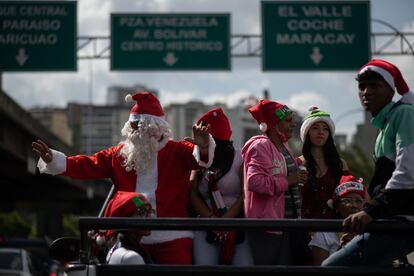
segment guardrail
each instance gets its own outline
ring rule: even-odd
[[[88,241],[87,232],[92,229],[96,230],[113,229],[128,229],[135,228],[157,230],[242,230],[246,231],[253,230],[281,230],[285,231],[304,230],[311,232],[318,231],[331,231],[338,232],[342,230],[342,220],[328,219],[249,219],[245,218],[223,219],[199,218],[107,218],[81,217],[79,221],[81,236],[81,249],[80,253],[81,263],[88,264]],[[401,267],[397,268],[389,267],[326,267],[304,266],[244,266],[240,267],[220,265],[212,266],[190,265],[151,265],[124,266],[96,265],[97,275],[111,275],[146,274],[150,275],[173,272],[184,273],[217,273],[248,272],[252,273],[267,272],[278,273],[277,275],[304,273],[312,275],[337,275],[341,274],[364,275],[372,275],[397,274],[414,275],[414,267]],[[408,221],[379,220],[367,225],[366,232],[386,232],[398,234],[405,233],[414,233],[414,222]]]

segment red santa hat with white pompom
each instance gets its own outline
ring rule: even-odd
[[[135,122],[139,120],[143,116],[153,116],[159,119],[164,120],[164,112],[162,107],[159,101],[156,96],[149,92],[138,92],[133,95],[128,94],[125,98],[125,101],[128,102],[136,101],[136,103],[131,109],[129,119],[130,122]]]
[[[394,65],[384,60],[380,59],[373,59],[370,61],[360,69],[357,75],[359,77],[368,71],[373,71],[382,76],[384,80],[388,83],[391,88],[402,96],[401,101],[405,103],[414,104],[414,93],[410,90],[399,69]]]
[[[293,112],[287,107],[287,106],[275,101],[271,101],[264,99],[266,100],[261,100],[253,106],[248,110],[257,122],[259,124],[259,128],[261,132],[265,133],[271,129],[275,124],[282,120],[287,116]]]
[[[224,112],[221,108],[213,108],[205,113],[198,119],[197,124],[199,124],[202,122],[206,123],[206,124],[211,126],[210,133],[211,134],[213,138],[218,139],[225,141],[229,141],[231,137],[232,133],[232,131],[229,120],[228,119]]]

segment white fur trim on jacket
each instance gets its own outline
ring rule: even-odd
[[[39,169],[40,173],[43,173],[55,175],[60,174],[66,171],[66,155],[62,152],[51,149],[53,160],[49,163],[44,162],[40,157],[37,166]]]
[[[209,168],[213,162],[215,149],[216,145],[214,140],[210,133],[209,136],[209,141],[208,158],[208,162],[206,163],[200,159],[200,151],[198,146],[196,144],[193,150],[193,155],[197,162],[201,167]]]
[[[157,159],[157,155],[154,155],[156,156],[149,161],[150,163],[146,169],[144,173],[137,173],[136,184],[136,192],[138,192],[144,195],[148,200],[151,204],[153,209],[156,210],[156,200],[155,191],[157,186],[158,180],[158,172]]]

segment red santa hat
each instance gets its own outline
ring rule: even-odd
[[[118,191],[112,198],[108,203],[104,213],[104,217],[129,217],[134,214],[134,212],[142,208],[146,208],[151,209],[151,205],[144,195],[134,192]],[[112,230],[102,231],[100,230],[97,234],[95,238],[97,244],[101,246],[105,243],[106,238],[116,233]]]
[[[358,179],[351,175],[344,175],[341,179],[339,185],[335,188],[331,199],[329,199],[327,203],[329,207],[334,208],[335,205],[338,200],[346,195],[350,193],[355,193],[359,194],[362,198],[365,198],[366,194],[366,188],[362,183],[362,179]]]
[[[133,95],[128,94],[125,98],[126,102],[130,102],[134,100],[138,102],[131,108],[129,119],[130,122],[134,122],[139,120],[143,116],[154,116],[159,118],[164,119],[164,114],[163,109],[159,101],[156,96],[149,92],[138,92]]]
[[[275,101],[265,100],[261,100],[253,106],[248,110],[252,115],[259,125],[259,129],[264,133],[271,129],[276,123],[282,120],[287,116],[293,112],[286,106],[282,104]]]
[[[224,111],[220,108],[215,108],[208,111],[201,116],[197,122],[197,124],[199,124],[203,121],[206,125],[208,124],[211,126],[210,133],[212,136],[214,138],[222,140],[229,141],[232,134],[230,123],[227,117],[224,113]]]
[[[118,191],[114,196],[109,202],[105,210],[104,217],[128,217],[132,215],[135,211],[147,205],[151,208],[151,205],[144,195],[136,192],[132,192]]]
[[[373,59],[370,61],[360,69],[358,73],[358,77],[368,71],[373,71],[377,73],[382,76],[385,81],[389,84],[392,89],[396,91],[401,95],[403,95],[409,92],[409,88],[402,75],[399,69],[394,65],[384,60],[378,59]]]

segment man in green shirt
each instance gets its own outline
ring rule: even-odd
[[[369,192],[372,200],[367,204],[363,210],[347,217],[343,223],[344,231],[360,234],[351,241],[347,246],[336,252],[323,262],[322,266],[334,266],[377,265],[390,263],[394,260],[404,256],[414,250],[414,235],[410,234],[376,233],[364,233],[365,226],[377,219],[414,220],[414,129],[413,125],[414,119],[414,94],[410,91],[399,69],[394,65],[386,61],[378,59],[374,59],[361,68],[357,76],[359,95],[362,107],[373,115],[372,124],[378,131],[375,146],[375,172],[369,188]],[[396,90],[402,97],[397,103],[392,100]]]

